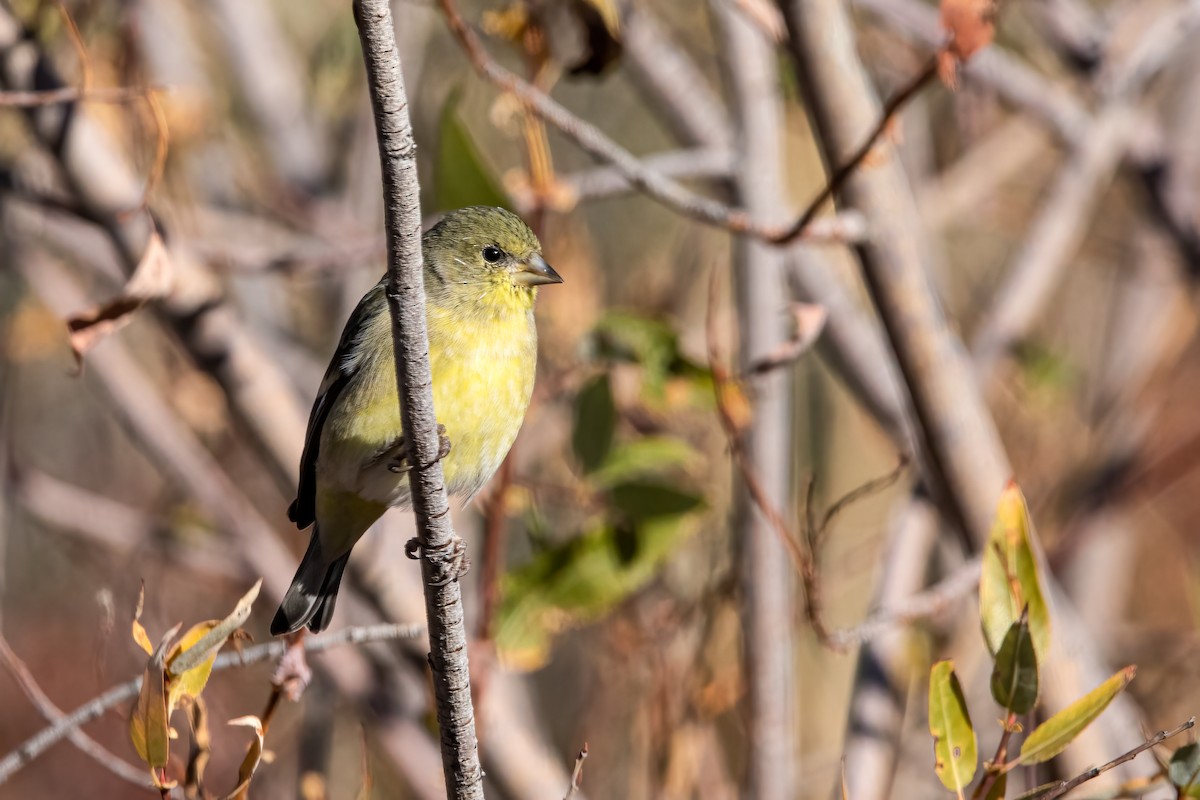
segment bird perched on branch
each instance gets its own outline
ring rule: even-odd
[[[497,207],[469,207],[449,213],[422,237],[430,364],[435,413],[451,446],[442,461],[448,493],[470,499],[491,477],[508,453],[525,416],[534,382],[537,345],[533,309],[538,286],[563,281],[543,258],[538,238],[518,216]],[[353,545],[388,507],[410,505],[405,442],[400,419],[390,313],[385,293],[386,277],[363,297],[347,323],[312,407],[301,463],[297,497],[289,509],[289,518],[301,529],[315,523],[307,551],[271,625],[272,634],[292,633],[305,626],[317,633],[330,624],[339,585]]]

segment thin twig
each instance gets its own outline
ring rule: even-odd
[[[575,762],[571,778],[570,785],[566,794],[563,800],[570,800],[576,796],[581,788],[583,775],[583,769],[584,763],[589,754],[588,746],[586,742],[578,753]]]
[[[448,796],[460,800],[483,800],[483,792],[467,653],[467,639],[458,575],[464,558],[464,545],[453,529],[445,485],[433,402],[421,248],[421,215],[415,144],[390,7],[388,0],[354,0],[354,13],[360,37],[379,145],[388,249],[387,299],[392,322],[392,338],[400,416],[409,453],[411,497],[421,551],[421,568],[431,648],[429,655],[435,697],[444,775]]]
[[[1068,780],[1063,781],[1053,788],[1046,794],[1037,796],[1038,800],[1052,800],[1063,795],[1077,787],[1122,764],[1134,759],[1143,752],[1194,727],[1196,720],[1194,716],[1184,723],[1169,731],[1160,731],[1141,744],[1104,764],[1086,771]]]
[[[110,709],[134,699],[140,690],[141,675],[106,691],[27,739],[10,753],[0,759],[0,784],[4,783],[16,772],[83,725],[99,718]],[[345,644],[359,645],[419,637],[426,630],[423,625],[381,624],[346,628],[317,637],[305,638],[304,646],[305,653],[316,653]],[[288,646],[282,641],[275,641],[247,648],[240,652],[229,652],[218,655],[213,664],[213,671],[248,666],[282,656]]]
[[[719,347],[716,326],[716,315],[718,271],[713,268],[710,278],[706,322],[706,335],[707,355],[712,375],[717,412],[734,461],[751,497],[780,539],[798,574],[806,576],[812,569],[811,560],[803,550],[780,512],[775,508],[758,478],[744,448],[740,426],[729,403],[729,393],[734,391],[734,385],[729,369],[724,363]]]
[[[78,102],[117,103],[125,103],[145,98],[155,91],[164,87],[100,87],[87,89],[76,87],[63,87],[40,91],[0,91],[0,107],[33,108]]]
[[[475,70],[498,87],[518,97],[529,110],[556,127],[594,157],[613,166],[634,186],[656,200],[691,218],[735,232],[748,234],[782,246],[800,240],[845,242],[859,240],[865,232],[857,226],[858,220],[823,226],[817,224],[816,217],[825,202],[861,164],[879,136],[887,129],[892,117],[936,73],[925,70],[889,104],[874,133],[844,165],[836,170],[832,179],[794,223],[782,227],[753,219],[745,210],[734,208],[689,190],[677,182],[649,168],[630,152],[613,141],[594,126],[570,112],[556,101],[495,61],[476,34],[462,17],[453,0],[438,0],[449,25]]]
[[[150,776],[148,772],[129,763],[111,752],[82,731],[73,728],[66,736],[73,745],[115,775],[124,780],[148,791],[155,791],[150,783]],[[63,712],[44,692],[25,663],[15,653],[4,636],[0,635],[0,656],[11,675],[48,723],[55,723],[63,718]]]
[[[844,652],[863,644],[899,627],[935,617],[947,610],[955,601],[973,591],[978,585],[981,560],[975,557],[938,583],[928,589],[871,614],[868,618],[854,627],[829,631],[827,645],[835,650]]]

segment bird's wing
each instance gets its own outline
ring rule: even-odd
[[[382,280],[360,300],[345,327],[337,348],[321,384],[310,414],[301,461],[297,496],[288,510],[288,516],[301,530],[315,522],[316,506],[316,469],[323,426],[330,411],[341,392],[355,375],[362,364],[358,351],[358,344],[366,325],[381,304],[386,303],[385,284]]]

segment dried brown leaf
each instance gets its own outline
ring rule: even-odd
[[[955,62],[966,62],[977,52],[992,42],[995,32],[995,0],[941,0],[941,24],[950,37],[944,51],[939,56],[939,75],[952,89],[955,85]]]
[[[152,233],[140,262],[121,293],[105,304],[69,317],[67,321],[70,343],[77,360],[81,364],[82,356],[106,336],[118,330],[130,321],[133,313],[139,309],[147,302],[167,295],[173,287],[174,269],[168,252],[158,233]]]

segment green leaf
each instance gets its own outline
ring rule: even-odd
[[[606,459],[612,446],[617,419],[609,375],[605,372],[595,377],[582,388],[577,396],[575,422],[572,440],[573,449],[585,472],[589,473],[598,468]]]
[[[650,436],[615,446],[609,453],[602,464],[590,475],[590,482],[601,489],[623,481],[690,465],[698,460],[700,454],[682,439],[664,436]]]
[[[1050,620],[1036,557],[1031,539],[1031,526],[1025,501],[1016,484],[1008,484],[999,502],[997,513],[983,556],[980,584],[980,608],[983,633],[991,653],[997,653],[1009,629],[1021,616],[1023,610],[1027,609],[1029,629],[1038,663],[1044,663],[1050,644]]]
[[[997,654],[991,681],[991,689],[994,699],[1003,707],[1016,714],[1027,714],[1036,704],[1039,688],[1038,665],[1027,621],[1023,618],[1011,626]]]
[[[1023,743],[1017,763],[1030,764],[1042,763],[1058,755],[1092,722],[1103,712],[1111,702],[1128,684],[1136,674],[1136,666],[1128,666],[1114,675],[1094,690],[1047,720],[1030,733]]]
[[[640,521],[658,517],[679,515],[693,510],[701,505],[701,499],[695,495],[664,484],[646,481],[625,483],[615,486],[611,491],[612,504],[631,520]]]
[[[934,740],[935,770],[945,787],[961,794],[963,789],[974,779],[978,764],[978,757],[975,733],[971,724],[964,696],[951,661],[940,661],[934,665],[931,672],[929,696],[929,728]]]
[[[1200,744],[1193,743],[1182,747],[1174,752],[1168,765],[1168,777],[1172,784],[1180,790],[1180,796],[1190,798],[1200,798]]]
[[[476,146],[458,114],[458,109],[461,93],[456,91],[451,94],[442,111],[434,174],[435,206],[437,210],[446,211],[472,205],[486,205],[511,208],[511,203],[484,163]]]
[[[695,515],[679,514],[649,518],[630,525],[601,526],[577,538],[539,553],[531,562],[507,574],[502,583],[502,602],[498,612],[495,639],[501,660],[508,668],[535,669],[545,664],[554,635],[600,617],[648,583],[695,527]]]

